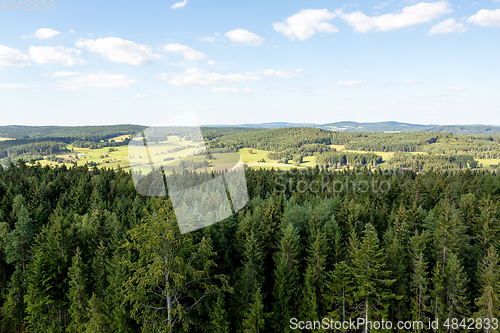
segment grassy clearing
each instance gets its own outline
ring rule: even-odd
[[[12,138],[6,138],[0,137],[0,141],[4,141],[15,140]]]
[[[255,149],[243,148],[238,150],[238,152],[240,155],[241,159],[243,163],[247,162],[248,163],[255,163],[262,159],[264,159],[266,162],[275,163],[278,161],[276,160],[272,160],[267,158],[267,153],[268,155],[269,151]],[[249,153],[249,150],[252,150],[252,154]]]
[[[483,165],[483,167],[487,169],[488,170],[494,170],[492,167],[492,165],[497,165],[500,163],[500,159],[474,159],[478,162]]]

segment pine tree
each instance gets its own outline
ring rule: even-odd
[[[337,263],[334,270],[328,273],[327,279],[325,285],[325,290],[324,297],[330,306],[328,308],[333,309],[327,313],[330,318],[338,318],[343,321],[349,318],[352,310],[354,284],[352,280],[352,273],[348,263],[344,262]]]
[[[139,256],[137,261],[131,261],[127,262],[132,271],[132,275],[126,283],[125,300],[132,304],[132,316],[142,323],[142,330],[147,331],[161,331],[172,332],[173,328],[181,323],[184,329],[188,329],[190,322],[186,314],[197,306],[202,299],[221,290],[230,290],[226,276],[222,275],[211,276],[211,270],[216,266],[212,259],[215,254],[208,239],[202,236],[199,242],[195,242],[191,233],[180,234],[178,227],[173,218],[173,211],[169,200],[155,199],[153,208],[155,213],[146,215],[142,223],[130,231],[130,241],[125,244],[126,248],[137,251]]]
[[[217,296],[213,310],[210,311],[210,317],[211,319],[210,324],[210,328],[212,332],[226,333],[230,333],[230,323],[228,320],[228,316],[225,307],[224,295],[220,292]]]
[[[301,308],[303,316],[311,318],[311,320],[317,320],[319,315],[322,314],[325,302],[323,301],[324,285],[326,277],[326,268],[328,247],[326,241],[325,233],[319,228],[314,230],[314,232],[311,236],[313,241],[308,251],[308,256],[306,259],[307,264],[304,276],[304,283],[302,293],[302,304]]]
[[[467,318],[469,302],[467,295],[468,295],[466,285],[467,287],[468,280],[467,276],[460,262],[458,257],[455,253],[451,253],[445,270],[445,291],[447,307],[446,312],[449,318]]]
[[[69,270],[69,284],[70,288],[68,293],[70,322],[68,329],[69,332],[75,332],[79,333],[84,332],[84,324],[86,321],[86,314],[87,298],[86,289],[87,279],[85,275],[85,265],[82,260],[81,256],[81,252],[78,247],[75,255],[72,260],[72,266]]]
[[[98,296],[94,293],[92,293],[92,297],[89,299],[87,307],[87,322],[85,325],[85,333],[104,333],[109,332],[108,323],[106,318],[104,314],[103,304]]]
[[[364,233],[360,246],[353,255],[352,264],[352,269],[356,284],[355,297],[360,309],[359,316],[365,317],[365,321],[375,318],[387,318],[387,309],[390,300],[396,297],[388,290],[395,280],[389,279],[390,271],[386,271],[386,258],[379,246],[379,240],[375,229],[371,224],[367,224]],[[369,327],[365,325],[365,333]]]
[[[248,333],[256,333],[263,332],[265,322],[263,308],[264,310],[264,306],[262,301],[262,297],[259,286],[253,294],[251,300],[248,310],[243,321],[243,332]]]
[[[480,285],[480,297],[475,300],[475,304],[480,308],[474,317],[483,319],[488,318],[492,322],[494,318],[500,318],[500,303],[499,299],[500,289],[500,268],[499,264],[500,262],[498,254],[494,247],[490,246],[485,257],[480,262],[478,266],[478,281]],[[493,332],[493,329],[486,329],[485,332]]]
[[[431,301],[431,308],[434,318],[432,319],[439,319],[447,317],[447,311],[445,302],[444,285],[444,273],[441,268],[441,265],[438,261],[432,272],[432,280]],[[444,327],[440,324],[436,332],[444,332]]]
[[[427,273],[427,263],[424,256],[425,247],[424,234],[420,234],[416,231],[415,235],[410,238],[410,252],[412,265],[411,284],[410,284],[413,295],[411,299],[411,311],[413,320],[424,320],[429,319],[425,316],[428,310],[428,302],[429,298],[428,291],[428,287],[429,283]]]
[[[288,322],[296,309],[295,305],[297,296],[296,291],[298,287],[298,279],[299,275],[297,267],[298,265],[298,255],[299,237],[292,223],[288,223],[282,230],[283,235],[280,241],[278,252],[275,253],[274,258],[275,263],[273,296],[275,299],[273,306],[273,325],[276,330],[289,330]]]
[[[474,220],[474,233],[481,250],[485,254],[492,243],[494,243],[498,239],[498,235],[500,230],[500,221],[499,223],[500,212],[499,208],[495,205],[490,197],[489,197],[481,201],[479,208],[479,213]]]

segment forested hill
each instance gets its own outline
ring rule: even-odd
[[[18,125],[4,126],[0,126],[0,138],[23,139],[55,138],[59,138],[63,137],[68,138],[77,138],[86,141],[102,140],[121,135],[132,135],[146,128],[146,126],[125,124],[123,125],[84,126],[22,126]]]
[[[339,122],[323,124],[303,123],[297,123],[279,122],[255,124],[249,124],[233,125],[233,126],[249,128],[271,129],[291,127],[312,127],[341,132],[356,132],[373,133],[396,132],[442,132],[456,134],[500,134],[500,126],[474,125],[447,125],[443,126],[437,125],[427,125],[404,123],[391,121],[370,123],[346,121],[344,122]],[[217,127],[224,127],[224,125],[217,125]]]

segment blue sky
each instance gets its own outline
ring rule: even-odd
[[[500,125],[500,1],[467,2],[453,1],[271,1],[112,1],[55,1],[40,2],[38,11],[26,11],[27,1],[21,2],[24,9],[9,7],[9,0],[0,10],[0,125],[79,125],[133,123],[149,125],[189,112],[196,112],[200,124],[236,124],[280,121],[326,123],[340,121],[397,121],[426,124],[483,124]]]

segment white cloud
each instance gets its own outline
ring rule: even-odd
[[[129,79],[126,75],[122,74],[113,74],[101,72],[96,73],[91,73],[83,74],[69,78],[68,80],[63,80],[55,87],[62,90],[67,90],[74,91],[86,88],[125,88],[131,86],[136,82],[132,79]]]
[[[445,89],[448,91],[462,91],[466,89],[462,87],[461,87],[449,87]]]
[[[209,85],[225,83],[240,82],[257,81],[262,80],[260,76],[248,74],[227,74],[227,75],[216,73],[212,73],[199,69],[195,68],[191,68],[182,73],[174,76],[170,79],[169,83],[179,86],[186,85]]]
[[[154,54],[149,46],[134,43],[134,42],[115,37],[108,37],[106,38],[99,38],[95,40],[87,39],[79,39],[75,45],[80,48],[85,48],[94,53],[99,53],[109,60],[121,63],[125,63],[133,65],[140,65],[150,63],[156,59],[160,59],[162,56],[158,54]]]
[[[481,9],[476,14],[469,17],[467,21],[474,24],[484,27],[489,27],[500,26],[500,9],[493,10]]]
[[[160,93],[159,97],[160,96],[162,97],[166,97],[170,96],[170,93]]]
[[[468,29],[461,23],[457,23],[455,19],[454,18],[450,18],[443,21],[433,26],[430,30],[428,34],[430,35],[437,34],[442,34],[458,32],[464,32]]]
[[[211,37],[206,36],[198,38],[199,41],[204,41],[212,43],[215,39],[215,37]]]
[[[72,29],[68,32],[73,33],[75,32],[74,29]]]
[[[381,9],[386,6],[389,5],[389,2],[384,2],[380,3],[380,4],[373,7],[375,9]]]
[[[168,78],[168,74],[166,73],[160,73],[158,76],[159,79],[162,80],[166,80]]]
[[[0,84],[0,88],[14,89],[25,88],[29,88],[33,87],[30,85],[15,83],[8,83],[6,84]]]
[[[309,38],[318,32],[334,33],[339,31],[337,27],[325,21],[328,21],[334,18],[336,14],[328,11],[327,9],[302,9],[302,10],[286,19],[285,22],[273,23],[274,30],[284,33],[289,38],[292,40],[297,39],[304,40]]]
[[[174,3],[171,7],[171,9],[181,8],[183,7],[187,4],[187,0],[185,0],[180,2]]]
[[[349,70],[344,70],[340,72],[342,73],[346,74],[344,73],[348,73],[351,71]]]
[[[30,65],[29,58],[27,55],[22,54],[20,50],[15,49],[8,47],[4,45],[0,45],[0,68],[4,66],[14,66],[18,67]]]
[[[57,36],[61,32],[48,28],[42,28],[35,31],[34,37],[38,38],[39,39],[46,39]]]
[[[356,31],[363,33],[371,31],[387,31],[427,22],[452,12],[450,5],[447,1],[440,1],[429,3],[422,2],[411,6],[405,7],[396,13],[391,13],[373,17],[368,16],[359,11],[353,12],[349,14],[345,14],[340,10],[337,11],[339,17],[347,21],[354,29]]]
[[[198,52],[191,48],[185,45],[177,44],[168,44],[163,47],[165,51],[177,53],[181,53],[186,60],[202,60],[204,59],[208,56],[202,52]]]
[[[352,80],[348,81],[338,81],[337,84],[331,84],[332,87],[338,87],[336,88],[344,87],[348,87],[348,88],[360,85],[362,84],[362,81],[359,81]]]
[[[408,80],[404,80],[404,83],[408,84],[411,83],[416,83],[420,81],[416,79],[406,79]]]
[[[254,92],[250,89],[246,88],[245,89],[235,88],[224,87],[222,88],[213,88],[213,92],[224,93],[236,94],[239,93],[249,93]]]
[[[132,98],[137,99],[141,99],[150,97],[149,96],[149,95],[137,93],[138,94],[132,95]]]
[[[211,60],[208,60],[207,62],[210,66],[214,66],[215,65],[215,61]]]
[[[392,81],[381,81],[377,84],[380,85],[391,85],[395,83]]]
[[[29,53],[32,60],[37,63],[44,64],[49,64],[60,63],[65,66],[69,66],[80,65],[84,64],[83,59],[76,57],[81,54],[81,50],[74,49],[70,48],[66,48],[61,46],[52,47],[48,46],[31,46],[29,49]]]
[[[254,73],[257,75],[271,76],[281,78],[292,78],[301,76],[299,74],[291,73],[279,70],[269,69],[267,70],[263,70],[263,71],[259,73]],[[298,69],[300,70],[296,70],[296,73],[300,73],[302,70]]]
[[[252,33],[247,30],[241,29],[236,29],[225,33],[224,36],[228,38],[231,41],[235,42],[244,43],[248,45],[257,46],[261,45],[265,40],[265,39],[260,37],[257,35]]]
[[[55,72],[49,76],[53,77],[61,77],[72,76],[79,75],[82,73],[76,72],[63,71],[59,72]]]

